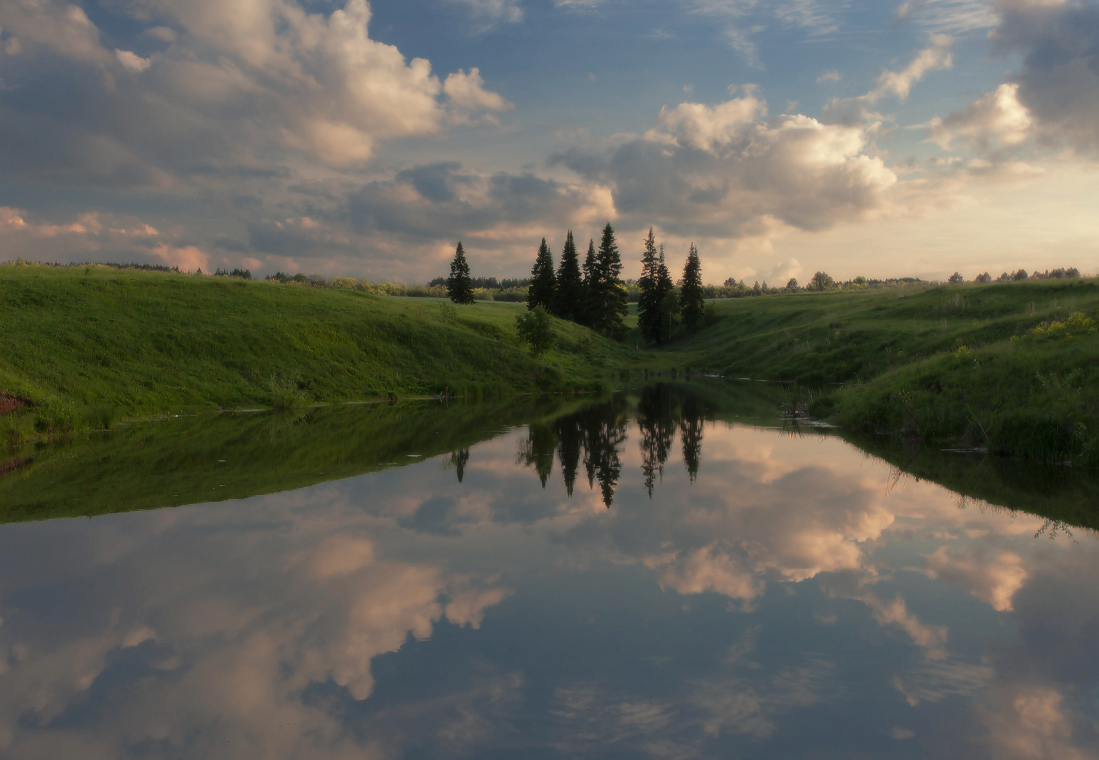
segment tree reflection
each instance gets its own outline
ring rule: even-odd
[[[567,494],[572,497],[582,460],[590,489],[599,486],[604,505],[610,508],[622,473],[621,454],[627,435],[630,402],[625,395],[618,395],[608,400],[590,405],[579,411],[558,417],[552,423],[538,422],[529,426],[526,440],[520,444],[517,461],[535,470],[544,488],[551,474],[555,453],[559,461]],[[690,391],[675,386],[658,384],[641,390],[635,410],[639,431],[644,486],[651,499],[654,488],[675,445],[676,433],[680,435],[684,461],[692,483],[698,474],[706,407],[705,403]]]
[[[465,467],[468,462],[471,451],[467,448],[457,451],[451,453],[450,461],[451,465],[455,467],[457,475],[458,482],[463,483]]]
[[[643,389],[637,407],[637,419],[640,432],[640,445],[642,456],[642,471],[644,475],[644,485],[651,500],[654,484],[657,476],[662,477],[664,465],[668,457],[678,425],[674,412],[672,395],[666,385],[657,385]]]
[[[688,471],[691,484],[695,481],[698,473],[703,435],[704,409],[697,396],[689,395],[683,401],[681,416],[681,436],[683,457]]]
[[[519,463],[535,469],[544,489],[552,470],[554,455],[557,440],[556,433],[550,424],[540,422],[531,424],[528,428],[528,439],[521,444],[518,456]]]

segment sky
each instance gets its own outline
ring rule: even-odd
[[[1099,261],[1099,3],[1072,0],[184,0],[0,0],[0,260],[139,262],[210,272],[219,267],[419,282],[443,275],[460,239],[475,276],[527,276],[543,236],[558,257],[568,229],[584,243],[609,222],[615,227],[628,278],[638,274],[643,238],[652,226],[675,272],[692,242],[698,246],[707,283],[733,278],[779,285],[822,269],[836,278],[966,275],[1072,266],[1093,274]]]

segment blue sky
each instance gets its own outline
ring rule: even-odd
[[[701,250],[706,280],[782,281],[823,269],[838,277],[966,274],[1064,266],[1097,269],[1095,208],[1099,181],[1099,7],[1071,0],[910,0],[904,3],[851,0],[374,0],[101,0],[5,0],[0,6],[0,259],[149,261],[208,271],[219,266],[415,281],[440,275],[460,238],[478,275],[525,275],[542,236],[558,251],[568,228],[584,239],[610,220],[617,228],[629,276],[651,225],[675,261],[693,240]]]

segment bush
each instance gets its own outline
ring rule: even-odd
[[[285,410],[299,408],[306,405],[309,398],[298,386],[297,382],[274,374],[269,381],[272,407],[279,410]]]
[[[516,323],[520,341],[529,347],[533,356],[539,357],[552,348],[555,342],[555,337],[552,325],[552,319],[549,314],[541,305],[516,317]]]

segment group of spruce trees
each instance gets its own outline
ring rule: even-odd
[[[557,317],[590,326],[611,337],[621,337],[626,331],[624,318],[628,312],[627,293],[620,277],[622,263],[612,226],[608,223],[603,231],[599,248],[590,240],[585,262],[581,266],[572,231],[568,232],[559,265],[555,271],[553,259],[545,239],[542,239],[533,268],[528,292],[527,307],[532,310],[540,307]]]
[[[584,262],[581,266],[572,231],[568,232],[559,265],[556,269],[546,239],[542,239],[532,271],[527,300],[528,310],[542,308],[557,317],[589,326],[611,337],[620,338],[626,333],[624,318],[628,312],[626,287],[621,278],[622,262],[612,226],[608,223],[604,229],[598,250],[591,239]],[[675,327],[681,322],[691,332],[702,322],[704,302],[699,255],[695,246],[691,245],[678,294],[665,262],[663,247],[657,248],[654,233],[650,228],[642,260],[642,273],[638,283],[641,293],[638,306],[639,325],[645,342],[662,343],[671,339]],[[474,300],[469,269],[462,245],[459,241],[447,283],[448,296],[456,303],[467,304]]]

